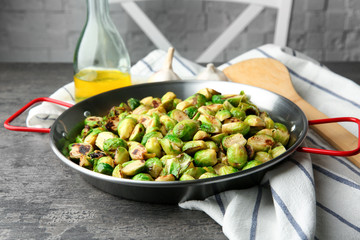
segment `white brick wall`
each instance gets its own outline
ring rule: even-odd
[[[85,0],[0,0],[0,62],[71,62],[76,43],[86,18],[86,9]],[[288,43],[289,46],[319,60],[336,61],[345,61],[360,60],[360,0],[294,0],[292,19]],[[230,3],[205,2],[190,0],[163,0],[139,4],[148,14],[180,52],[189,59],[195,59],[239,13],[244,9],[245,5]],[[250,26],[245,32],[239,35],[233,43],[218,57],[215,61],[226,61],[250,49],[272,41],[274,25],[276,14],[275,10],[267,9]],[[111,15],[128,48],[132,61],[136,61],[143,57],[155,47],[132,20],[126,14],[119,4],[110,6]]]

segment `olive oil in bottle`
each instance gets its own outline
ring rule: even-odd
[[[130,68],[130,61],[128,52],[120,35],[110,17],[109,12],[108,0],[86,0],[87,4],[87,19],[77,44],[74,56],[74,72],[75,98],[77,102],[100,93],[114,89],[131,85]]]

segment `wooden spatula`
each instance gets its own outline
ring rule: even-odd
[[[246,60],[232,65],[222,70],[231,81],[250,85],[269,90],[285,97],[297,104],[303,111],[308,119],[308,120],[325,119],[329,117],[318,110],[298,95],[292,84],[289,72],[285,66],[280,62],[276,60],[268,58],[256,58],[254,59]],[[340,125],[335,123],[330,124],[311,125],[312,130],[313,129],[337,150],[346,151],[356,149],[358,139],[352,134]],[[347,157],[350,161],[360,168],[360,154],[358,154],[353,156]]]

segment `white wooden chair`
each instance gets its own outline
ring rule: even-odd
[[[238,16],[215,40],[195,61],[201,63],[211,62],[236,38],[240,32],[244,30],[265,8],[277,9],[277,16],[274,34],[274,38],[273,43],[282,46],[286,47],[291,16],[293,0],[199,0],[202,1],[225,2],[235,2],[249,5]],[[167,50],[171,46],[173,46],[160,30],[157,27],[152,21],[136,3],[138,1],[155,1],[153,0],[109,0],[109,4],[120,3],[129,16],[135,21],[142,30],[154,44],[157,48]]]

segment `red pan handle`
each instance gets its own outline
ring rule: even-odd
[[[344,122],[352,122],[357,123],[358,127],[358,145],[355,149],[347,151],[343,151],[331,150],[312,148],[304,147],[298,147],[297,151],[310,153],[327,155],[336,156],[352,156],[358,154],[360,151],[360,119],[359,119],[352,117],[341,117],[337,118],[331,118],[323,119],[311,120],[309,121],[309,125],[323,124],[325,123]]]
[[[38,128],[30,127],[16,126],[10,125],[11,122],[22,113],[34,104],[40,102],[45,102],[43,101],[54,103],[63,106],[67,107],[71,107],[74,105],[69,103],[62,101],[50,98],[44,97],[41,98],[37,98],[31,101],[24,106],[7,119],[4,123],[4,127],[9,130],[15,131],[34,132],[50,133],[50,128]]]

